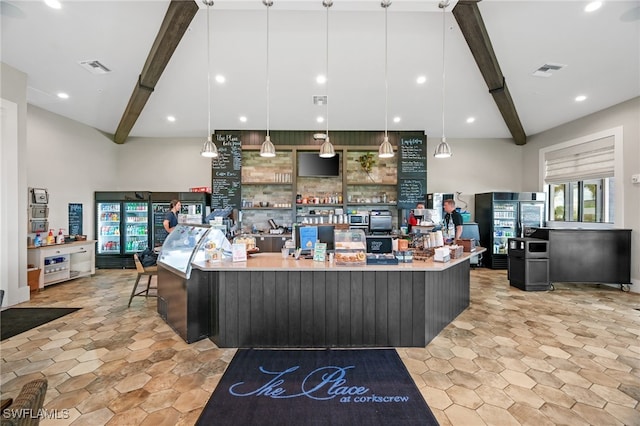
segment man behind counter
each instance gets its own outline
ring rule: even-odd
[[[461,214],[455,209],[455,201],[452,199],[446,199],[444,202],[444,209],[446,213],[444,217],[445,226],[444,227],[444,235],[446,243],[451,243],[461,238],[463,230],[463,219]]]

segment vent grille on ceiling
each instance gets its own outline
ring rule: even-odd
[[[93,74],[104,74],[109,73],[112,71],[97,60],[89,60],[85,61],[81,61],[77,63],[85,69]]]
[[[551,63],[547,63],[537,69],[533,74],[534,76],[543,77],[549,77],[553,74],[552,73],[566,67],[566,65],[560,64]]]
[[[327,96],[325,95],[320,96],[316,95],[317,96],[313,96],[313,104],[316,105],[326,105],[327,103]]]

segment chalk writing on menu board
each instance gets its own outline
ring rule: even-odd
[[[400,137],[398,169],[398,208],[409,209],[415,208],[417,202],[424,202],[424,196],[426,192],[426,174],[427,170],[426,157],[426,141],[424,137],[414,137],[406,138]]]
[[[211,207],[214,209],[228,207],[239,208],[241,200],[241,178],[242,154],[241,141],[239,136],[231,134],[214,134],[214,141],[218,149],[218,157],[212,159],[212,186]]]
[[[80,203],[69,203],[68,208],[68,225],[69,223],[68,235],[83,235],[83,205]]]

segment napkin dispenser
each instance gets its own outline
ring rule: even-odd
[[[439,247],[434,250],[434,255],[433,260],[439,262],[446,262],[450,261],[450,251],[448,247]]]

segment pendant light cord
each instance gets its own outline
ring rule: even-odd
[[[328,97],[329,93],[329,9],[333,3],[330,1],[326,1],[325,5],[327,13],[326,14],[326,99],[326,137],[329,138],[329,101]]]
[[[445,134],[445,36],[446,32],[445,25],[446,27],[445,19],[446,15],[445,14],[446,7],[448,4],[448,2],[442,5],[443,14],[442,12],[442,25],[443,30],[442,47],[442,137],[444,142]]]
[[[267,114],[267,123],[266,134],[269,138],[270,116],[269,102],[270,96],[270,84],[269,61],[269,9],[271,5],[268,0],[265,4],[267,7],[267,24],[266,47],[266,70],[267,82],[266,80],[267,86],[266,88],[267,102],[266,110]]]
[[[210,46],[210,4],[208,1],[207,6],[207,71],[208,69],[207,76],[208,98],[208,140],[212,140],[211,129],[211,83]]]
[[[388,26],[387,19],[388,21],[387,15],[389,3],[385,7],[385,138],[388,137],[388,52]]]

